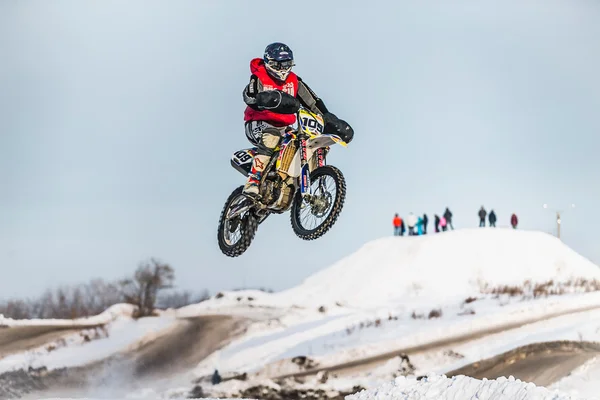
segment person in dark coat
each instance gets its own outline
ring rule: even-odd
[[[487,213],[483,206],[481,206],[478,215],[480,219],[480,223],[479,226],[481,227],[485,227],[485,219],[487,215]]]
[[[221,382],[221,378],[220,374],[219,374],[217,369],[216,368],[212,376],[211,381],[213,385],[216,385],[220,383]]]
[[[428,217],[427,214],[424,214],[423,217],[423,233],[424,235],[427,234]]]
[[[490,227],[496,227],[496,225],[497,217],[494,211],[495,210],[491,210],[488,217],[489,219]]]
[[[517,228],[518,220],[517,215],[513,213],[511,217],[511,218],[510,222],[514,230],[515,229]]]
[[[434,228],[436,233],[439,233],[440,231],[440,218],[436,213],[434,216]]]
[[[452,214],[448,207],[447,207],[443,215],[446,220],[446,226],[449,226],[453,231],[454,229],[452,222]]]

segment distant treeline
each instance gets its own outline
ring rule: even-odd
[[[19,319],[47,319],[51,318],[62,319],[70,319],[93,316],[101,313],[115,304],[128,303],[137,306],[136,317],[152,315],[155,309],[179,308],[184,306],[201,302],[210,298],[209,290],[204,289],[195,293],[191,291],[175,289],[173,283],[175,279],[175,271],[170,265],[154,259],[140,264],[131,277],[107,283],[104,279],[94,279],[87,283],[70,286],[63,286],[53,289],[48,289],[40,297],[28,299],[12,299],[0,301],[0,313],[8,318]],[[258,290],[268,291],[272,290],[262,288]]]

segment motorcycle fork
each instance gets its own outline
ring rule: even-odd
[[[310,199],[311,194],[310,191],[310,175],[309,164],[307,160],[307,152],[306,148],[307,144],[307,139],[305,134],[299,135],[300,161],[301,165],[300,184],[301,194],[303,198]]]
[[[326,162],[325,160],[326,150],[325,148],[318,148],[316,152],[317,158],[317,167],[321,167],[325,166]]]
[[[316,151],[316,161],[317,159],[316,166],[317,169],[326,165],[326,159],[327,149],[325,148],[318,148]],[[320,177],[319,180],[318,192],[320,192],[320,194],[324,194],[325,192],[324,180],[323,177]]]

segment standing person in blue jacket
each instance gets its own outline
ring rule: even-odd
[[[423,219],[420,215],[417,220],[417,225],[416,223],[417,229],[417,235],[423,235]]]

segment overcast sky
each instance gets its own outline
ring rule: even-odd
[[[222,0],[41,1],[3,0],[0,9],[0,297],[37,295],[47,287],[84,282],[96,276],[114,280],[132,272],[140,260],[155,256],[174,265],[179,288],[214,291],[242,286],[263,286],[280,290],[300,283],[305,277],[356,250],[367,241],[392,234],[393,213],[442,213],[447,205],[454,211],[456,228],[476,227],[479,206],[496,209],[500,225],[507,225],[512,212],[519,214],[521,228],[554,232],[554,216],[541,207],[544,202],[556,207],[578,206],[563,216],[563,240],[594,262],[600,262],[597,206],[600,202],[600,3],[593,1],[518,1],[424,2],[384,1],[302,2]],[[249,145],[244,136],[242,90],[249,78],[249,62],[274,40],[288,43],[296,57],[296,71],[324,99],[329,108],[355,128],[355,139],[348,148],[333,148],[329,161],[343,170],[348,184],[347,203],[335,227],[318,241],[303,242],[292,233],[288,214],[271,217],[261,226],[250,249],[240,258],[230,259],[221,254],[216,243],[217,220],[226,197],[245,179],[228,164],[232,153]]]

